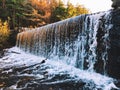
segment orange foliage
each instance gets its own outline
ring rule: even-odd
[[[43,20],[44,18],[46,22],[49,23],[50,23],[50,20],[48,19],[50,19],[53,6],[54,6],[58,3],[54,3],[57,1],[55,0],[29,0],[32,5],[33,6],[38,10],[42,11],[44,14],[40,15],[39,13],[39,17],[43,18]]]
[[[44,12],[46,16],[50,15],[47,13],[50,13],[51,9],[50,11],[50,4],[49,6],[48,0],[30,0],[31,4],[37,9],[43,11],[44,11]],[[46,14],[47,14],[48,15],[46,15]]]

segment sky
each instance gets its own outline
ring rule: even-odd
[[[83,6],[87,8],[93,13],[101,11],[106,11],[110,9],[111,9],[111,4],[112,4],[111,0],[71,0],[69,1],[75,5],[79,3],[81,5],[85,5]],[[67,2],[67,0],[62,0],[65,1]]]

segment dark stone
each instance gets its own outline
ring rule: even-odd
[[[6,50],[4,49],[5,50],[0,50],[0,58],[2,58],[5,54]]]
[[[113,1],[112,6],[115,10],[116,9],[120,7],[120,0],[111,0]]]
[[[108,75],[113,77],[116,78],[120,79],[120,10],[119,9],[117,10],[113,10],[112,15],[112,21],[113,27],[110,31],[110,46],[109,55],[108,66],[107,64],[108,70]]]
[[[4,55],[4,51],[1,50],[0,53],[0,57],[1,59]]]

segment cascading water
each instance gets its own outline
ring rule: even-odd
[[[109,43],[109,31],[112,27],[111,20],[111,15],[109,10],[108,12],[104,12],[95,14],[86,15],[82,15],[72,18],[62,21],[48,25],[32,30],[26,31],[18,34],[17,39],[17,46],[27,52],[32,53],[36,55],[45,57],[46,58],[64,62],[65,63],[71,65],[72,65],[83,70],[94,71],[96,71],[104,74],[107,72],[106,67],[106,63],[108,59],[108,55]],[[99,63],[101,65],[96,65]]]
[[[120,72],[119,68],[120,64],[120,26],[120,9],[110,10],[109,11],[92,14],[81,15],[73,18],[66,19],[66,20],[51,24],[31,30],[27,29],[17,35],[17,42],[16,47],[11,48],[6,50],[4,56],[0,60],[0,90],[43,90],[90,90],[119,90],[120,81],[119,83],[120,76]]]

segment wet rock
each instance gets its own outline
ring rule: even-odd
[[[119,89],[120,87],[120,80],[116,80],[115,84]]]
[[[21,66],[19,70],[17,66],[17,69],[15,69],[15,66],[11,73],[6,73],[6,69],[5,71],[1,71],[5,73],[0,74],[1,78],[0,76],[0,88],[2,88],[4,90],[15,90],[17,89],[11,87],[15,85],[17,86],[14,86],[18,89],[17,90],[21,89],[19,90],[82,90],[82,89],[85,85],[85,83],[84,82],[80,80],[76,82],[73,78],[73,81],[69,76],[68,74],[62,74],[64,75],[57,74],[52,77],[52,78],[44,76],[47,72],[46,71],[46,67],[43,71],[42,68],[40,71],[40,67],[35,70],[38,70],[39,74],[43,75],[44,77],[40,79],[39,79],[34,76],[28,76],[32,74],[29,74],[29,71],[33,73],[34,73],[35,67],[35,66],[38,67],[36,66],[40,64],[35,64],[37,65],[33,65],[29,67],[26,68],[28,69],[24,68],[24,66],[21,70]],[[63,81],[58,83],[57,82],[57,81]],[[22,72],[25,71],[26,71],[27,70],[27,72]],[[51,82],[56,82],[54,83]]]
[[[1,59],[4,55],[5,51],[3,50],[1,50],[0,53],[0,57]]]
[[[113,1],[112,6],[115,10],[116,9],[120,7],[120,0],[111,0]]]
[[[113,27],[110,31],[110,46],[109,55],[108,66],[107,64],[108,68],[108,75],[118,79],[120,79],[120,11],[118,8],[117,10],[113,10],[112,15],[112,21]]]

